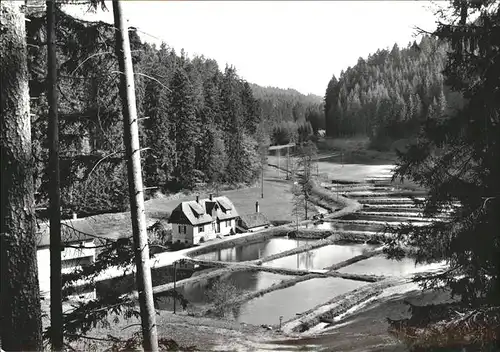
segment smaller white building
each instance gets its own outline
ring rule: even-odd
[[[67,273],[72,271],[79,267],[91,264],[95,261],[96,253],[94,241],[94,237],[89,236],[94,232],[87,219],[76,219],[74,220],[65,220],[61,222],[61,236],[63,248],[61,252],[62,270],[62,274]],[[48,296],[50,292],[50,227],[48,222],[40,223],[37,230],[37,256],[38,272],[40,292],[42,296]],[[83,299],[91,299],[95,298],[95,289],[77,291],[76,297]]]
[[[178,205],[172,212],[168,222],[172,224],[172,243],[181,243],[185,245],[195,245],[216,238],[218,235],[225,236],[236,232],[236,220],[239,215],[232,202],[226,196],[214,197],[211,194],[208,199],[200,199],[197,195],[196,200],[183,202]]]

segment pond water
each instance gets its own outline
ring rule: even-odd
[[[240,271],[227,274],[217,278],[207,279],[203,279],[197,282],[191,283],[175,289],[181,294],[194,306],[200,306],[209,303],[209,299],[206,294],[216,280],[221,280],[230,283],[243,292],[251,292],[261,290],[267,288],[284,280],[294,278],[291,276],[283,275],[265,272],[247,271]],[[165,310],[173,310],[173,300],[169,297],[162,297],[160,293],[158,296],[158,309]]]
[[[400,261],[387,259],[383,256],[375,256],[358,262],[343,268],[339,269],[339,272],[345,273],[374,275],[395,276],[406,275],[418,272],[431,267],[431,266],[424,264],[415,265],[414,259],[410,258],[405,258]]]
[[[425,218],[413,216],[409,216],[385,215],[374,214],[372,215],[368,214],[364,214],[361,212],[355,213],[346,215],[340,218],[343,220],[360,221],[358,220],[365,221],[371,221],[394,222],[398,222],[405,221],[403,222],[412,221],[426,221]]]
[[[307,228],[310,228],[322,230],[347,231],[377,231],[383,229],[383,226],[379,225],[371,225],[353,222],[349,223],[343,223],[326,221],[324,222],[319,222],[315,224],[308,224]]]
[[[195,257],[197,259],[217,261],[239,262],[255,260],[278,253],[295,248],[299,246],[317,241],[318,240],[302,239],[291,239],[284,237],[277,238],[271,238],[261,242],[249,244],[243,244],[235,247],[217,250],[215,251],[206,253]]]
[[[305,252],[288,256],[267,262],[263,263],[264,266],[279,268],[296,269],[319,270],[361,254],[367,251],[373,250],[377,246],[365,244],[350,244],[348,245],[328,245]]]
[[[297,313],[301,313],[318,305],[326,302],[337,296],[365,285],[368,283],[337,278],[318,278],[301,282],[293,286],[280,290],[271,292],[247,302],[235,309],[234,316],[237,321],[256,325],[265,324],[279,324],[279,317],[283,315],[283,321],[293,318]]]

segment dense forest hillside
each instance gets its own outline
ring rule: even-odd
[[[321,108],[318,99],[302,95],[298,92],[264,88],[252,85],[239,77],[235,67],[219,68],[216,61],[200,56],[188,58],[182,50],[179,54],[164,43],[158,47],[142,42],[135,30],[130,30],[136,86],[138,116],[140,120],[140,132],[145,186],[153,192],[159,190],[165,192],[190,189],[200,184],[233,184],[253,182],[260,172],[262,153],[279,130],[281,121],[288,121],[291,135],[306,140],[312,135],[313,129],[306,125],[306,119],[316,119]],[[96,212],[123,210],[126,204],[127,187],[125,166],[123,160],[123,145],[121,107],[118,87],[120,74],[115,53],[113,26],[102,22],[86,22],[57,11],[59,95],[62,201],[64,210],[85,214]],[[43,206],[46,202],[48,176],[46,170],[48,152],[46,143],[48,106],[45,91],[46,68],[45,21],[44,17],[31,16],[27,26],[29,57],[30,87],[34,150],[37,160],[38,205]]]
[[[322,104],[322,98],[313,94],[305,95],[293,89],[284,89],[273,87],[264,87],[254,84],[250,84],[255,98],[260,101],[263,116],[270,120],[273,120],[278,122],[285,121],[297,121],[303,119],[306,113],[310,110],[318,109]]]
[[[319,129],[325,129],[322,98],[313,94],[305,95],[293,89],[284,89],[273,87],[264,87],[254,84],[250,84],[255,97],[259,103],[262,118],[271,134],[271,144],[284,144],[290,142],[302,141],[312,134],[317,134]]]
[[[373,146],[382,149],[388,148],[393,140],[412,137],[426,119],[440,116],[445,110],[459,104],[461,99],[456,93],[451,94],[443,82],[443,71],[448,45],[430,37],[424,36],[420,43],[412,42],[405,48],[401,49],[395,44],[391,50],[380,50],[364,59],[360,58],[355,66],[342,72],[339,78],[333,77],[330,81],[326,90],[324,110],[327,136],[336,137],[362,135],[370,137]]]

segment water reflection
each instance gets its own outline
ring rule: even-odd
[[[394,276],[408,275],[423,270],[424,268],[439,267],[440,264],[430,266],[423,264],[415,265],[414,259],[409,258],[405,258],[400,261],[387,259],[383,256],[376,256],[350,265],[339,270],[339,272],[358,274],[360,274]]]
[[[235,287],[244,292],[257,291],[271,286],[287,279],[293,278],[293,276],[288,276],[264,272],[241,271],[227,274],[217,278],[205,279],[195,282],[187,284],[181,287],[177,288],[177,292],[181,293],[193,306],[200,306],[209,303],[206,294],[215,281],[220,280],[232,283]],[[169,297],[162,297],[160,293],[158,296],[158,309],[165,310],[173,310],[173,300]]]
[[[250,244],[245,244],[230,248],[222,249],[197,256],[196,258],[205,260],[220,261],[237,262],[255,260],[281,252],[292,249],[299,246],[317,241],[318,240],[313,240],[299,239],[299,240],[284,238],[271,238],[262,242]]]
[[[373,250],[376,246],[365,244],[350,244],[348,245],[329,245],[298,254],[292,255],[264,263],[263,265],[277,268],[298,269],[306,270],[317,269],[323,269],[332,265],[361,254],[367,251]]]
[[[334,297],[355,289],[367,284],[367,283],[337,278],[323,278],[319,279],[311,279],[281,290],[271,292],[243,304],[235,315],[237,321],[256,325],[265,324],[279,324],[279,315],[283,315],[283,321],[292,318],[295,314],[303,312],[330,300]]]

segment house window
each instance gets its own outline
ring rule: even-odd
[[[181,233],[181,227],[179,224],[178,228],[178,232]]]
[[[199,226],[199,230],[198,230],[200,233],[204,231],[204,226]]]
[[[73,268],[80,266],[86,266],[91,264],[92,262],[92,257],[90,256],[86,256],[88,257],[83,257],[67,259],[61,261],[61,265],[62,269],[66,269]]]
[[[184,233],[185,235],[187,233],[185,224],[183,227]]]

